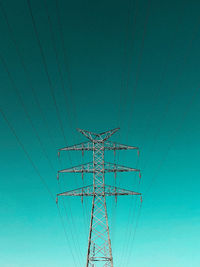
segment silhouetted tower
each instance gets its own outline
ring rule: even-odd
[[[140,195],[142,194],[132,191],[123,189],[110,185],[105,184],[105,172],[111,172],[115,173],[115,179],[117,172],[126,172],[130,171],[135,172],[139,172],[139,176],[141,177],[140,170],[138,169],[126,167],[113,163],[104,162],[104,154],[106,150],[113,150],[115,155],[116,150],[123,150],[134,149],[138,150],[138,156],[139,154],[138,147],[124,145],[107,141],[119,128],[118,128],[98,134],[79,129],[77,130],[90,140],[90,141],[76,145],[70,146],[65,148],[59,149],[59,155],[61,151],[65,151],[78,150],[83,152],[86,151],[93,151],[93,162],[58,171],[58,180],[59,178],[59,173],[67,173],[71,172],[78,173],[82,173],[82,178],[84,173],[93,173],[93,184],[88,186],[58,194],[56,196],[81,196],[83,201],[83,196],[93,196],[92,204],[91,219],[90,224],[87,257],[86,267],[95,267],[99,266],[104,267],[113,267],[113,260],[107,213],[106,200],[106,196],[114,196],[117,201],[117,196],[124,195]]]

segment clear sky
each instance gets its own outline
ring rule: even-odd
[[[2,0],[0,7],[0,31],[1,35],[0,50],[0,136],[1,157],[0,202],[0,267],[78,267],[85,266],[91,204],[91,199],[84,199],[83,207],[80,199],[66,198],[59,202],[60,215],[55,203],[56,193],[70,190],[83,185],[80,175],[61,175],[59,187],[56,178],[57,170],[91,160],[88,152],[82,160],[81,152],[62,153],[60,163],[57,157],[57,149],[87,140],[76,131],[76,127],[99,132],[117,127],[122,128],[111,139],[120,143],[139,146],[141,151],[138,163],[136,151],[121,152],[116,155],[116,162],[126,166],[141,168],[142,176],[140,187],[138,177],[132,174],[122,174],[117,176],[117,185],[135,191],[139,190],[143,195],[143,204],[141,208],[137,198],[127,197],[119,198],[116,206],[113,199],[108,199],[108,211],[114,260],[114,267],[200,267],[200,201],[199,194],[200,182],[199,178],[200,134],[200,79],[200,21],[199,17],[200,1],[172,0],[165,1],[153,0],[105,0],[101,1],[35,0]],[[84,176],[84,185],[91,184],[91,176]],[[105,177],[108,184],[114,183],[114,177],[110,175]],[[114,161],[113,155],[109,152],[106,156],[107,161]]]

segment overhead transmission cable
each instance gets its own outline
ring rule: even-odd
[[[149,20],[150,12],[150,0],[148,0],[146,12],[144,27],[142,38],[142,42],[140,50],[138,62],[136,72],[136,80],[134,88],[134,94],[135,96],[135,92],[138,86],[140,75],[141,68],[142,58],[144,47],[144,43],[147,29],[147,25]],[[131,69],[131,59],[130,61],[128,71],[127,81],[126,86],[126,90],[127,92],[129,88],[129,84]],[[130,131],[130,127],[131,123],[128,124],[127,137],[125,138],[127,138]],[[128,219],[128,224],[131,226],[129,222],[130,222],[130,218],[134,218],[134,216],[130,216]],[[125,243],[129,243],[130,237],[129,235],[128,238],[128,242]],[[136,15],[135,17],[135,23],[136,21]],[[135,102],[135,99],[131,100]],[[134,209],[132,211],[134,214]],[[123,251],[128,251],[124,249]],[[132,115],[132,112],[131,113]],[[136,206],[136,203],[135,204]],[[122,253],[123,255],[123,252]]]
[[[53,27],[51,19],[49,12],[48,7],[46,0],[43,0],[44,3],[47,16],[49,28],[50,30],[51,40],[54,52],[55,53],[56,63],[59,75],[61,83],[61,86],[65,101],[66,105],[66,109],[68,109],[69,114],[69,98],[66,93],[67,89],[66,89],[62,72],[60,63],[59,62],[58,52],[57,52],[55,36],[54,37]],[[73,128],[72,126],[72,122],[70,116],[68,116],[68,120],[70,124],[71,128]],[[68,114],[67,111],[66,114]],[[71,113],[72,115],[72,112]]]
[[[58,53],[56,47],[56,43],[54,34],[52,24],[51,18],[49,13],[48,6],[46,0],[44,0],[45,9],[47,14],[48,22],[51,36],[51,40],[52,42],[53,48],[56,58],[56,63],[58,68],[59,76],[60,77],[62,90],[65,98],[66,106],[69,106],[68,100],[67,99],[66,90],[64,82],[64,78],[63,77],[61,67],[59,62]],[[65,210],[66,215],[67,213],[67,211],[64,200],[63,202],[64,208]],[[69,206],[71,217],[72,219],[73,217],[71,210],[71,207]],[[71,128],[74,128],[72,127],[72,123],[69,116],[69,120]],[[71,219],[73,220],[73,224],[75,227],[75,220]],[[61,190],[60,184],[59,186],[60,190]],[[76,239],[78,243],[78,238],[76,238]],[[80,254],[81,254],[81,250],[79,249],[80,250]],[[78,230],[74,231],[77,232],[77,231]]]
[[[172,94],[168,101],[167,102],[165,106],[164,111],[161,116],[161,122],[159,126],[156,130],[155,135],[153,137],[153,144],[151,150],[155,149],[156,144],[162,128],[162,124],[163,125],[165,121],[170,108],[170,104],[171,104],[175,96],[174,91],[175,90],[172,90]],[[191,48],[194,41],[197,35],[198,28],[195,28],[194,32],[193,33],[192,39],[190,41],[188,45],[188,50],[191,51]],[[186,65],[187,61],[189,57],[190,53],[185,53],[183,59],[183,64],[182,62],[181,66]],[[180,79],[181,74],[181,70],[179,68],[179,72],[177,76],[176,77],[174,84],[177,84],[179,77]],[[145,162],[145,166],[142,168],[145,168],[147,164],[148,160]]]
[[[180,30],[184,16],[183,17],[183,12],[180,12],[181,16],[181,18],[179,18],[179,23],[175,25],[175,31],[173,35],[173,38],[169,45],[169,47],[166,54],[166,60],[165,60],[163,68],[161,72],[161,77],[159,81],[159,84],[158,89],[153,91],[153,97],[155,100],[155,104],[153,105],[152,106],[147,114],[147,119],[145,120],[146,126],[145,128],[143,137],[140,139],[145,140],[146,140],[147,135],[149,132],[150,125],[147,123],[151,121],[153,114],[153,113],[156,109],[156,105],[160,96],[166,77],[167,72],[167,68],[169,64],[169,59],[172,54],[172,53],[174,50],[175,45],[176,41],[176,37],[178,34]]]
[[[22,149],[33,168],[39,177],[42,183],[45,187],[49,194],[52,200],[55,202],[55,199],[53,194],[50,189],[45,180],[41,175],[38,168],[37,167],[33,161],[30,155],[27,150],[26,150],[24,145],[18,136],[15,130],[9,121],[7,117],[2,109],[3,108],[0,108],[0,112],[4,120],[11,131],[12,133],[15,137],[18,143]]]
[[[151,180],[151,182],[149,186],[144,193],[144,198],[146,198],[147,192],[148,194],[152,186],[158,175],[158,174],[166,159],[170,150],[174,143],[176,137],[181,128],[184,123],[184,121],[189,112],[191,107],[192,107],[193,103],[195,100],[197,95],[200,91],[200,88],[196,88],[193,93],[191,98],[190,99],[189,106],[188,104],[187,108],[183,114],[182,118],[180,122],[175,130],[174,134],[173,135],[173,139],[166,150],[164,155],[161,159],[159,163],[158,167],[155,173],[155,174]],[[135,240],[136,232],[137,228],[138,228],[139,220],[141,214],[142,206],[140,208],[139,215],[137,219],[137,223],[135,224],[138,226],[135,228],[133,241]],[[127,258],[129,263],[130,259],[131,261],[131,255],[130,254]]]
[[[55,170],[46,151],[44,147],[40,137],[34,125],[30,116],[24,103],[17,87],[14,81],[5,61],[1,55],[0,56],[0,60],[2,63],[6,71],[11,82],[11,84],[19,99],[21,105],[28,120],[37,139],[39,143],[43,153],[47,160],[50,166],[52,171],[55,172]],[[72,225],[74,225],[73,223]]]
[[[132,245],[135,240],[137,230],[139,225],[139,221],[141,216],[142,206],[142,202],[140,202],[139,209],[136,219],[136,222],[132,238],[131,243]],[[126,266],[124,267],[128,266],[129,263],[131,259],[131,252],[135,250],[133,250],[133,245],[131,246],[129,246],[129,251],[128,256],[125,257],[125,264],[122,266]]]
[[[32,159],[30,155],[26,149],[24,145],[18,136],[15,130],[9,121],[3,110],[0,107],[0,112],[9,129],[10,129],[12,133],[15,137],[19,145],[25,154],[28,160],[32,166],[38,176],[39,176],[40,180],[46,189],[50,196],[53,201],[55,202],[54,196],[50,189],[45,180],[41,174],[39,170]],[[70,251],[72,255],[75,266],[77,266],[76,264],[75,257],[73,253],[73,251],[70,244],[65,226],[63,222],[62,216],[59,209],[58,204],[57,206],[59,213],[58,213],[61,220],[63,229],[65,234],[65,237],[67,241],[67,243],[70,249]]]
[[[78,229],[80,228],[79,226],[77,230],[76,220],[74,218],[73,214],[69,200],[69,198],[67,198],[68,210],[65,204],[65,202],[63,198],[64,197],[61,197],[64,210],[67,220],[70,222],[70,219],[68,218],[71,218],[72,227],[73,226],[75,231],[73,231],[73,228],[71,232],[73,232],[77,235],[75,239],[76,239],[76,242],[78,247],[77,251],[78,249],[81,256],[82,256],[82,254],[79,243],[78,244],[79,239],[78,236],[79,236]],[[59,179],[58,182],[59,191],[62,192],[63,192],[60,181],[62,179]],[[62,167],[61,160],[59,156],[59,159],[60,167]],[[88,235],[85,232],[86,236]],[[68,211],[69,209],[69,213]]]
[[[119,94],[120,99],[118,111],[118,121],[122,118],[120,118],[121,116],[124,99],[124,93],[126,82],[126,72],[127,66],[130,60],[130,59],[128,56],[128,42],[130,37],[133,36],[133,38],[135,37],[136,27],[137,9],[137,0],[133,1],[135,2],[134,11],[134,16],[133,25],[131,25],[131,16],[132,0],[129,0],[128,5],[128,11],[126,29],[125,33],[124,46],[122,58],[122,68],[120,90],[120,96]],[[132,34],[129,33],[130,24],[132,28],[133,26],[133,31],[131,32]],[[133,40],[132,41],[133,43]]]
[[[131,197],[131,199],[132,205],[129,206],[128,213],[128,217],[127,225],[125,233],[125,236],[127,236],[127,238],[126,242],[124,242],[123,250],[121,255],[120,262],[124,263],[125,255],[128,250],[130,245],[131,245],[130,242],[132,236],[132,232],[134,228],[134,221],[136,217],[136,214],[137,202],[135,198]],[[138,182],[136,190],[135,188],[133,189],[137,191],[135,192],[140,192],[140,186],[141,178]],[[139,157],[138,157],[136,165],[136,169],[138,168],[139,162]],[[136,172],[133,179],[136,180]]]
[[[163,72],[162,81],[163,81],[164,76],[165,72]],[[146,130],[145,132],[147,133],[149,131]],[[166,109],[166,113],[167,113],[168,109]],[[165,66],[166,66],[166,65],[165,64]],[[168,105],[168,107],[169,107],[169,106]],[[165,114],[165,115],[166,115],[167,114]],[[163,120],[162,121],[163,123]],[[159,127],[159,129],[160,129],[160,128]]]
[[[38,44],[42,59],[44,67],[48,82],[52,98],[55,106],[56,112],[58,119],[60,127],[61,132],[63,136],[65,143],[67,143],[67,141],[63,125],[57,103],[54,91],[54,87],[51,80],[49,73],[45,56],[42,46],[39,36],[38,31],[36,25],[35,19],[33,13],[30,0],[27,0],[28,7],[30,14],[36,38]]]
[[[150,185],[147,190],[146,193],[149,191],[153,183],[153,182],[155,179],[160,169],[164,162],[164,161],[166,158],[169,151],[169,148],[170,148],[172,144],[169,146],[169,147],[166,152],[164,156],[163,158],[162,156],[162,158],[159,165],[158,169],[156,173],[157,174],[153,176],[155,177],[153,178],[151,183],[150,184]],[[168,107],[165,112],[165,116],[168,110],[169,106],[166,107]],[[195,98],[192,98],[192,102],[194,99]],[[164,73],[162,77],[163,79],[164,75]],[[193,39],[191,42],[192,44]],[[146,132],[148,132],[147,129]],[[129,256],[128,258],[130,258]],[[162,121],[163,123],[163,120]],[[178,132],[178,129],[177,130]]]
[[[128,118],[129,121],[131,121],[133,116],[135,106],[135,102],[136,92],[138,87],[141,74],[142,59],[143,57],[144,49],[145,39],[147,32],[147,27],[149,20],[150,14],[151,0],[147,0],[147,6],[145,20],[144,24],[144,28],[142,37],[142,41],[140,50],[139,55],[137,66],[135,74],[135,83],[133,87],[133,95],[131,96],[132,100],[131,108],[130,110],[130,114]],[[127,84],[127,91],[130,91],[129,87],[129,83],[131,74],[131,69],[129,65],[128,77]],[[128,123],[127,136],[131,129],[130,130],[131,123]]]
[[[12,29],[7,15],[3,6],[1,2],[0,3],[0,7],[5,20],[10,34],[11,39],[14,45],[18,56],[22,67],[26,77],[29,83],[30,88],[32,92],[34,99],[40,113],[40,117],[43,123],[47,130],[47,134],[48,134],[51,141],[54,145],[55,147],[55,143],[51,135],[50,136],[50,132],[47,121],[45,117],[44,113],[42,109],[38,98],[34,87],[30,79],[29,71],[28,70],[24,62],[20,49],[14,36],[13,30]]]
[[[54,168],[52,163],[47,153],[45,148],[44,147],[39,135],[35,127],[28,111],[23,101],[19,91],[16,85],[14,80],[13,80],[12,76],[4,59],[1,54],[0,56],[0,60],[10,80],[12,87],[16,94],[23,109],[27,119],[28,120],[35,135],[38,141],[45,156],[48,162],[51,167],[51,168],[54,172]]]
[[[74,100],[73,93],[73,89],[71,77],[71,73],[70,73],[68,61],[69,61],[69,57],[67,53],[66,46],[64,38],[63,27],[62,25],[60,11],[59,0],[55,0],[56,6],[57,20],[58,20],[59,32],[61,43],[63,54],[64,63],[67,77],[68,83],[69,88],[71,96],[72,105],[74,117],[75,122],[77,119],[76,108],[76,104]]]
[[[164,71],[162,77],[162,82],[165,74],[165,71]],[[146,130],[145,132],[147,133],[149,131]],[[165,65],[165,69],[166,71],[166,63]],[[150,188],[152,184],[151,182],[151,185],[148,187]],[[164,160],[160,161],[163,162],[163,161]],[[161,86],[160,85],[160,87],[161,87]]]
[[[24,71],[26,75],[26,77],[29,77],[29,74],[25,64],[24,63],[23,58],[21,54],[20,50],[15,38],[11,27],[6,13],[1,3],[0,2],[0,7],[3,15],[4,17],[10,33],[11,39],[13,42],[20,60],[20,62]],[[35,128],[28,112],[23,102],[18,90],[14,84],[15,93],[16,92],[19,98],[21,104],[29,121],[38,140],[45,156],[49,162],[50,166],[53,171],[55,171],[55,170],[46,152],[39,136]],[[27,80],[29,80],[29,84],[31,89],[36,103],[40,112],[41,118],[47,130],[48,135],[50,133],[47,122],[45,118],[44,114],[40,105],[35,89],[30,81],[30,79]],[[3,64],[7,71],[8,73],[8,69],[6,64],[5,66],[5,61],[2,57],[1,59]],[[11,76],[9,71],[9,76],[12,81],[12,86],[13,84],[13,79],[11,79]],[[53,144],[54,142],[51,136],[50,137],[50,138]],[[71,224],[74,225],[74,223]]]
[[[122,71],[121,76],[120,95],[120,100],[118,112],[118,122],[120,119],[120,113],[122,112],[123,100],[124,89],[125,85],[126,71],[126,63],[128,59],[128,42],[131,34],[130,34],[129,30],[131,23],[131,19],[132,11],[131,13],[132,5],[133,0],[129,0],[128,3],[128,8],[127,21],[125,29],[125,33],[124,44],[123,52]],[[117,211],[115,202],[113,199],[112,212],[112,242],[115,242],[113,241],[115,233],[115,228]],[[135,1],[135,11],[133,30],[132,34],[134,38],[134,36],[136,23],[137,11],[136,4],[136,0]],[[117,154],[114,158],[115,162],[116,160],[116,156],[118,159],[119,154],[117,152]],[[115,178],[115,187],[117,182]]]
[[[46,0],[44,0],[45,9],[47,14],[48,22],[51,36],[51,40],[52,42],[53,48],[56,58],[56,63],[58,68],[59,76],[60,77],[62,90],[65,97],[65,101],[67,106],[68,106],[67,96],[66,93],[66,89],[64,83],[64,81],[60,64],[59,63],[58,53],[56,47],[56,43],[54,34],[53,30],[52,23],[48,9],[47,3]],[[69,205],[69,208],[71,216],[72,224],[74,227],[76,226],[75,221],[73,218],[72,211],[71,213],[71,208]],[[64,200],[63,203],[63,204],[66,215],[67,217],[67,211]],[[81,255],[80,245],[79,247],[78,238],[77,236],[76,240],[79,248],[80,253]],[[69,117],[70,126],[72,127],[71,121]],[[75,233],[77,233],[77,229],[76,227]],[[59,186],[60,190],[61,190],[60,184]],[[71,159],[70,157],[70,161],[71,163]],[[71,81],[70,84],[71,86]],[[68,155],[69,157],[69,154]]]
[[[173,134],[172,133],[173,139],[165,151],[165,152],[158,165],[158,167],[155,174],[151,180],[150,184],[146,190],[144,194],[145,195],[147,194],[152,186],[153,182],[155,181],[157,176],[158,176],[158,173],[163,165],[167,157],[169,152],[175,141],[175,139],[178,133],[181,129],[182,125],[183,125],[186,118],[190,110],[193,105],[194,101],[198,98],[196,98],[198,94],[200,91],[200,87],[197,87],[194,91],[187,106],[187,107],[184,108],[184,111],[180,121],[175,130]]]

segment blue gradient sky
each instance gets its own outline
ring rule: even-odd
[[[87,140],[76,131],[77,127],[99,132],[120,126],[121,130],[112,137],[113,141],[139,146],[141,151],[139,164],[142,174],[142,182],[138,190],[138,177],[131,174],[117,175],[117,186],[142,192],[144,201],[141,210],[135,198],[129,197],[120,197],[116,206],[113,200],[108,199],[108,208],[115,267],[130,267],[134,266],[147,267],[200,267],[200,242],[199,157],[200,112],[199,97],[200,38],[199,1],[165,1],[151,0],[71,1],[57,0],[59,11],[54,0],[49,0],[46,7],[44,1],[30,1],[34,18],[50,79],[50,87],[26,0],[14,1],[2,1],[3,11],[0,7],[0,30],[1,34],[0,51],[0,106],[53,195],[61,191],[66,191],[83,185],[80,175],[62,175],[59,189],[56,178],[56,170],[92,160],[87,153],[83,160],[80,153],[62,153],[59,163],[56,149]],[[0,185],[0,238],[0,267],[44,267],[85,266],[91,199],[85,199],[83,207],[79,199],[66,199],[59,203],[61,218],[55,204],[2,115],[0,115],[1,174]],[[117,154],[117,162],[130,167],[137,167],[137,156],[134,150]],[[52,32],[55,39],[55,45],[63,82],[60,77],[55,50],[52,41]],[[114,177],[109,174],[106,178],[108,184],[114,183]],[[91,183],[91,175],[84,179],[84,185]],[[108,152],[106,161],[113,161],[113,155]],[[65,139],[60,128],[59,120],[63,123]],[[20,60],[19,51],[26,70],[25,72]],[[62,226],[61,217],[65,226],[66,236]],[[36,96],[45,119],[41,115]],[[62,27],[59,26],[58,10]],[[60,34],[63,30],[63,41]],[[32,86],[35,91],[35,97],[32,91]],[[66,93],[66,99],[63,90],[63,86]]]

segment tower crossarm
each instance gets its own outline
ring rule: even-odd
[[[104,144],[104,149],[107,150],[135,150],[133,149],[139,150],[139,147],[126,145],[117,143],[116,142],[106,141]]]
[[[78,144],[62,148],[58,149],[58,154],[61,151],[69,151],[73,150],[82,151],[91,151],[93,150],[93,146],[92,142],[84,142],[79,144]]]
[[[74,150],[79,151],[92,151],[93,149],[93,143],[91,142],[85,142],[78,144],[62,148],[58,149],[58,153],[60,153],[62,151],[70,151]],[[139,150],[139,148],[135,146],[131,146],[117,143],[115,142],[108,141],[104,142],[104,149],[107,150],[135,150],[133,149]]]
[[[97,170],[95,168],[93,163],[92,162],[88,162],[90,163],[83,164],[73,167],[65,169],[58,171],[58,173],[93,173],[97,172]],[[100,170],[98,170],[98,172],[134,172],[140,172],[140,170],[139,169],[123,166],[117,164],[106,162],[104,164],[104,168]]]
[[[93,185],[89,185],[89,186],[82,187],[77,189],[61,193],[57,194],[57,196],[113,196],[132,195],[141,195],[141,193],[136,192],[129,190],[124,189],[109,185],[105,185],[105,187],[95,187],[94,189]]]
[[[116,128],[114,129],[100,133],[94,133],[86,130],[80,129],[76,129],[91,141],[94,142],[103,142],[110,138],[113,134],[119,130],[121,128]]]

